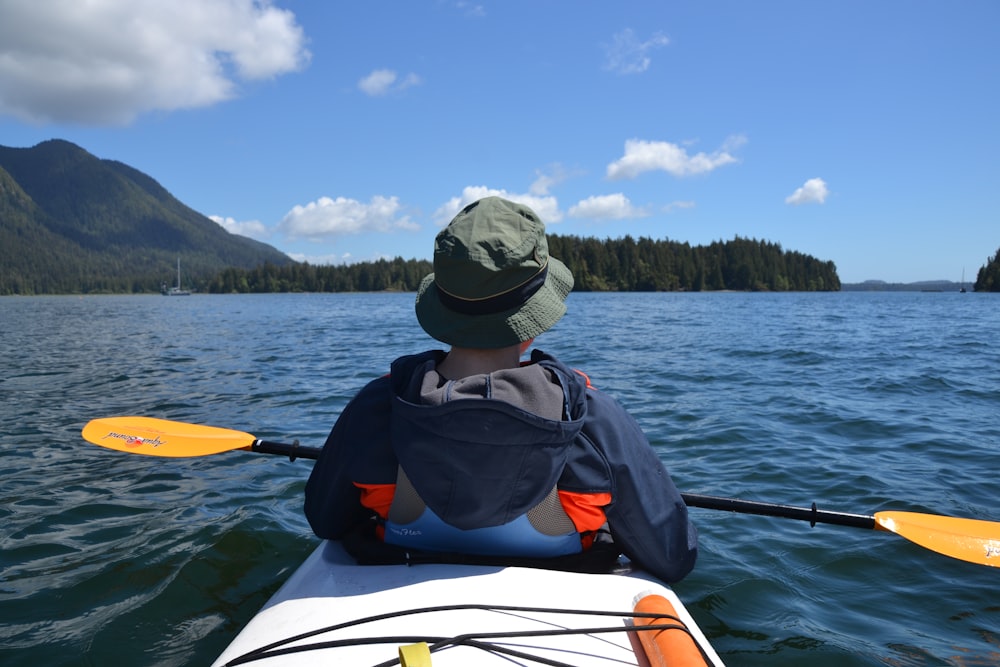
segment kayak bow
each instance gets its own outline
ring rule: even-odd
[[[286,667],[322,664],[377,666],[403,664],[412,667],[450,667],[456,665],[568,665],[583,667],[635,665],[649,667],[688,665],[720,667],[724,665],[673,590],[644,573],[589,574],[516,567],[442,564],[402,565],[357,565],[338,542],[323,542],[246,626],[215,663],[215,667],[253,663]]]

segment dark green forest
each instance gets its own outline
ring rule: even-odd
[[[993,257],[987,260],[987,262],[978,272],[976,281],[974,285],[974,291],[979,292],[1000,292],[1000,248]]]
[[[784,251],[779,244],[741,238],[700,247],[666,240],[626,237],[614,240],[548,235],[550,254],[563,261],[575,275],[575,291],[697,291],[720,290],[751,291],[835,291],[841,288],[834,264],[796,252]],[[295,292],[414,291],[432,267],[430,261],[397,259],[336,266],[316,266],[298,263],[279,266],[268,264],[252,269],[226,269],[207,285],[207,290],[214,293]]]

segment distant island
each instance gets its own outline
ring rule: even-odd
[[[986,264],[978,270],[975,282],[971,284],[940,280],[934,281],[924,281],[909,283],[890,283],[879,280],[870,280],[859,283],[846,283],[840,288],[845,291],[906,291],[943,292],[960,291],[964,289],[979,292],[1000,292],[1000,248],[992,257],[987,259]]]
[[[907,283],[891,283],[880,280],[869,280],[859,283],[843,283],[841,287],[842,291],[909,291],[932,292],[959,292],[962,288],[971,289],[971,285],[958,282],[941,280],[931,281],[922,281]]]

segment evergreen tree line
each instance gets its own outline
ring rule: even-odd
[[[1000,248],[992,258],[988,259],[986,264],[978,271],[977,278],[973,289],[977,292],[1000,292]]]
[[[550,253],[565,262],[576,278],[575,290],[584,291],[694,291],[717,290],[752,291],[838,291],[841,285],[833,262],[820,260],[798,252],[783,250],[780,244],[738,237],[728,242],[717,241],[707,246],[698,246],[667,240],[658,241],[642,237],[636,240],[629,236],[619,239],[602,241],[598,239],[551,235],[549,239]]]
[[[319,266],[306,263],[295,263],[279,266],[269,263],[250,269],[227,268],[213,279],[207,286],[208,291],[214,293],[329,292],[408,291],[416,291],[422,278],[433,270],[431,261],[397,258],[392,260],[382,260],[345,265]]]
[[[784,251],[779,244],[742,238],[693,247],[686,243],[627,237],[614,240],[548,235],[550,254],[562,260],[574,274],[576,291],[697,291],[720,290],[751,291],[837,291],[841,285],[833,262],[819,260],[801,253]],[[416,291],[423,277],[433,270],[430,261],[397,258],[348,265],[318,266],[302,263],[279,266],[266,264],[250,270],[226,269],[210,282],[207,288],[212,293],[398,291]]]

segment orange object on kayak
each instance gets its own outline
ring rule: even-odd
[[[671,626],[663,629],[638,631],[634,633],[638,638],[648,661],[649,667],[704,667],[709,664],[671,603],[661,595],[652,594],[641,597],[635,604],[634,611],[638,614],[657,614],[653,617],[637,616],[632,620],[635,627],[655,625]]]

